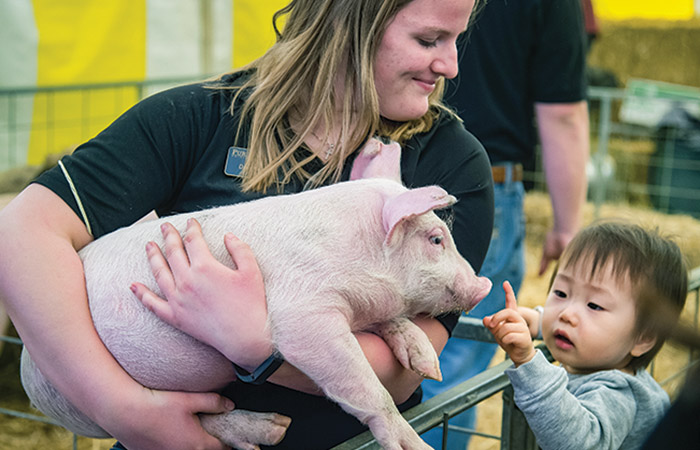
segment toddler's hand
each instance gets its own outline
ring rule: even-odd
[[[534,339],[538,337],[540,328],[541,314],[540,312],[532,308],[521,306],[517,307],[518,312],[523,318],[526,322],[530,332],[530,336]]]
[[[195,219],[190,219],[183,239],[170,223],[163,224],[164,251],[151,241],[146,248],[152,271],[165,299],[160,297],[143,284],[134,282],[131,289],[141,301],[162,320],[218,350],[235,363],[252,371],[272,353],[271,336],[266,326],[267,312],[264,286],[261,273],[251,249],[244,243],[230,234],[224,236],[225,245],[235,265],[235,270],[224,265],[213,257],[202,234],[200,225]]]
[[[508,354],[516,367],[529,361],[535,356],[535,350],[527,323],[523,317],[518,311],[517,301],[512,288],[509,282],[505,280],[503,287],[506,294],[506,308],[491,316],[488,316],[483,319],[484,324],[494,336],[497,342]]]

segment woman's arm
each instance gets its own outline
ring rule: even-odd
[[[143,448],[201,448],[222,449],[224,445],[204,432],[194,412],[221,412],[233,407],[216,394],[167,393],[149,390],[137,383],[122,369],[103,345],[93,326],[88,306],[82,265],[76,251],[92,241],[84,225],[71,209],[49,189],[33,183],[0,212],[0,296],[18,332],[36,364],[51,383],[70,401],[110,433],[122,441],[132,450]]]
[[[414,371],[404,368],[394,356],[392,351],[382,339],[372,333],[362,335],[356,335],[369,362],[382,383],[387,389],[397,404],[405,402],[418,387],[424,379]],[[439,356],[447,341],[449,335],[444,325],[437,319],[425,316],[420,316],[412,320],[425,332],[433,346]]]
[[[396,404],[401,404],[408,400],[424,379],[415,372],[402,366],[384,340],[376,334],[365,332],[359,332],[355,335],[369,363],[381,382],[388,391]],[[288,363],[284,363],[279,369],[270,376],[269,382],[314,395],[323,395],[316,384],[299,370]],[[439,356],[448,338],[448,334],[443,324],[434,318],[424,317],[419,317],[413,320],[427,335]]]

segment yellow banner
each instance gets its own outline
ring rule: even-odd
[[[635,18],[672,20],[687,20],[695,17],[695,0],[669,0],[665,1],[651,0],[592,0],[593,5],[597,16],[601,19],[614,20],[621,20]]]
[[[272,20],[273,13],[285,6],[290,0],[210,0],[206,9],[198,0],[179,8],[170,0],[27,0],[33,10],[33,23],[22,24],[29,29],[36,29],[36,51],[24,51],[26,59],[36,59],[36,77],[26,77],[27,84],[41,87],[137,81],[153,78],[192,76],[196,78],[203,69],[204,56],[215,62],[212,71],[220,72],[243,66],[264,53],[275,41]],[[133,87],[112,87],[107,89],[53,90],[49,92],[40,92],[29,99],[24,127],[15,126],[7,132],[25,149],[13,149],[13,154],[27,154],[26,163],[32,165],[42,164],[47,154],[62,152],[86,141],[98,133],[141,98],[142,93]],[[1,154],[2,164],[7,165],[11,157]],[[0,10],[15,8],[8,2]],[[24,160],[13,155],[12,160]],[[29,12],[25,19],[31,20]]]
[[[140,80],[145,78],[145,66],[146,0],[113,1],[74,0],[57,2],[53,0],[33,0],[35,21],[39,36],[37,55],[37,86],[48,86]],[[41,164],[47,154],[60,152],[88,139],[104,128],[122,112],[138,100],[138,93],[135,88],[116,91],[112,89],[94,92],[74,91],[40,93],[35,96],[27,162],[32,165]]]
[[[253,0],[235,0],[233,18],[233,66],[237,68],[247,64],[263,54],[275,41],[274,29],[272,23],[272,18],[274,13],[288,4],[290,0],[269,0],[264,2]]]

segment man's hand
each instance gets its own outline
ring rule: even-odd
[[[559,260],[565,248],[573,238],[575,233],[564,233],[558,232],[552,229],[546,235],[543,245],[543,250],[538,273],[539,276],[543,275],[547,270],[550,263]]]

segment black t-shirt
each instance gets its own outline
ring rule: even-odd
[[[577,102],[586,98],[585,64],[585,36],[580,0],[489,0],[477,14],[474,22],[464,35],[460,45],[459,76],[448,83],[446,101],[453,106],[463,120],[466,128],[474,134],[485,147],[492,163],[513,162],[526,163],[532,158],[537,140],[534,124],[534,103],[562,103]]]
[[[236,105],[233,116],[229,110],[233,96],[232,90],[211,89],[202,84],[192,84],[164,91],[142,100],[97,136],[79,147],[71,156],[64,157],[62,162],[73,183],[95,238],[132,223],[154,209],[161,216],[252,200],[264,194],[241,192],[239,177],[227,175],[224,171],[230,147],[246,148],[248,124],[244,123],[237,143],[235,139],[239,120],[240,103]],[[482,146],[454,117],[444,114],[429,132],[415,136],[403,146],[401,165],[403,182],[410,188],[438,184],[459,199],[450,211],[454,237],[458,250],[478,272],[489,244],[493,220],[493,188],[488,159]],[[233,399],[238,408],[260,411],[276,411],[293,417],[292,424],[280,448],[308,449],[329,447],[362,431],[362,425],[329,400],[266,383],[258,387],[236,383],[224,392]],[[41,175],[36,181],[55,192],[82,218],[80,208],[62,171],[57,167]],[[303,184],[295,179],[284,191],[288,193],[302,191]],[[441,317],[442,322],[450,331],[456,323],[457,315]],[[232,85],[239,84],[247,74],[229,75],[225,81]],[[312,174],[321,168],[321,160],[315,159],[305,168]],[[419,389],[405,406],[412,406],[420,401]],[[348,177],[354,155],[346,163],[343,179]]]

